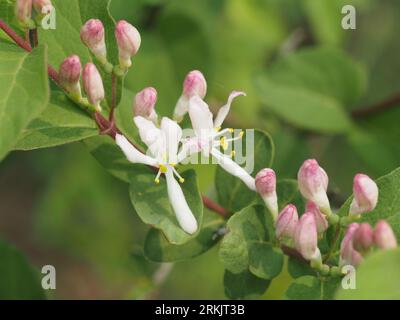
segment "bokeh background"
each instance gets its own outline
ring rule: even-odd
[[[346,53],[365,68],[365,89],[361,99],[349,108],[355,109],[382,101],[400,91],[400,43],[398,39],[400,27],[400,0],[361,0],[355,1],[333,0],[112,0],[111,10],[115,19],[126,19],[138,27],[142,34],[142,48],[126,81],[126,87],[135,92],[146,86],[155,86],[159,92],[158,113],[170,116],[181,92],[182,80],[188,71],[199,68],[207,77],[209,88],[207,99],[213,107],[221,106],[232,89],[246,90],[248,97],[236,104],[228,121],[231,126],[243,128],[259,128],[271,132],[276,145],[276,159],[274,167],[280,177],[294,178],[300,164],[308,157],[316,157],[329,174],[331,181],[331,198],[338,205],[350,195],[353,175],[361,170],[376,178],[387,173],[399,166],[400,109],[393,108],[364,119],[354,119],[356,126],[368,132],[368,138],[359,134],[327,134],[294,125],[277,116],[265,101],[264,93],[254,84],[257,74],[266,73],[280,59],[304,48],[333,47]],[[201,256],[186,262],[160,265],[148,262],[142,255],[143,240],[148,228],[136,216],[131,206],[126,186],[106,172],[87,151],[83,144],[77,143],[63,147],[29,152],[13,152],[0,165],[0,235],[25,253],[29,260],[39,268],[48,263],[57,268],[57,290],[50,294],[57,299],[224,299],[223,270],[215,248]],[[262,299],[281,299],[291,277],[284,271],[272,284]],[[354,4],[357,10],[357,30],[343,30],[341,26],[341,7],[346,4]],[[205,166],[199,169],[201,190],[213,195],[213,179],[215,167]]]

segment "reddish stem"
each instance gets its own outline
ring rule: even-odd
[[[38,29],[36,28],[32,30],[32,37],[33,43],[33,47],[37,47],[39,43]]]
[[[367,117],[375,114],[392,108],[400,105],[400,94],[397,94],[385,100],[374,105],[372,105],[368,107],[358,109],[353,111],[351,115],[355,118],[358,118]]]
[[[0,18],[0,27],[15,43],[23,49],[28,52],[31,52],[32,50],[30,44],[21,37],[11,28],[2,20]]]
[[[229,212],[226,209],[204,195],[202,195],[202,200],[205,207],[225,218],[229,216]]]

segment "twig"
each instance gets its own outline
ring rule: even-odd
[[[39,43],[38,29],[36,28],[31,30],[30,31],[32,35],[33,47],[37,47]]]
[[[112,123],[115,122],[115,110],[117,106],[117,83],[118,85],[117,77],[113,71],[112,76],[112,85],[111,90],[112,94],[111,107],[109,118],[109,119]]]
[[[11,28],[2,20],[0,18],[0,27],[15,43],[23,49],[28,52],[30,52],[33,50],[32,49],[29,43],[22,38]]]
[[[336,247],[337,242],[339,239],[341,228],[341,226],[339,222],[336,227],[336,228],[335,232],[334,237],[330,244],[330,248],[324,259],[324,262],[330,261],[329,260],[332,256]]]
[[[218,214],[222,217],[225,218],[229,216],[229,212],[226,209],[204,195],[202,195],[202,200],[205,207]]]
[[[385,100],[374,105],[373,105],[355,110],[352,113],[352,117],[355,118],[361,118],[371,116],[377,113],[384,112],[382,111],[388,110],[397,106],[400,106],[400,94],[397,94]]]

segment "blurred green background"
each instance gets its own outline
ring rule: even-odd
[[[365,71],[363,92],[358,100],[348,107],[348,111],[382,101],[400,91],[400,68],[398,32],[400,28],[400,0],[360,0],[356,1],[328,0],[112,0],[111,12],[116,19],[127,19],[142,32],[142,48],[126,81],[126,87],[135,92],[146,86],[154,86],[159,91],[158,114],[170,115],[181,92],[184,76],[190,70],[199,69],[206,75],[209,87],[207,98],[213,109],[222,104],[231,90],[244,90],[249,96],[236,104],[228,121],[231,126],[243,128],[259,128],[271,132],[276,145],[276,158],[274,167],[280,177],[294,177],[301,163],[308,157],[316,157],[329,174],[331,181],[331,195],[337,206],[350,194],[353,174],[361,170],[376,178],[400,166],[400,148],[397,142],[400,131],[398,124],[400,108],[394,108],[367,118],[354,118],[354,129],[345,133],[324,132],[301,127],[279,116],[268,106],[268,95],[257,87],[255,80],[260,73],[267,74],[279,60],[305,48],[331,47],[345,52]],[[77,143],[59,148],[24,153],[14,152],[0,164],[0,235],[20,248],[37,267],[50,263],[57,268],[57,290],[52,294],[57,299],[96,299],[100,298],[123,299],[163,298],[168,299],[224,299],[223,268],[215,249],[197,258],[172,265],[149,263],[142,255],[143,240],[148,228],[136,216],[130,203],[126,185],[109,175],[91,156],[83,144]],[[341,26],[341,7],[346,4],[353,4],[357,10],[357,30],[343,30]],[[275,279],[263,299],[281,299],[291,277],[285,272]],[[213,167],[205,166],[198,169],[202,191],[213,194]]]

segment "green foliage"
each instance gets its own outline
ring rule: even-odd
[[[400,249],[396,249],[394,250],[382,251],[374,253],[364,261],[357,269],[355,276],[356,280],[356,289],[346,289],[348,290],[342,288],[337,292],[336,299],[355,300],[362,300],[366,299],[371,300],[398,300],[400,296]]]
[[[144,246],[144,253],[149,260],[157,262],[172,262],[184,260],[196,257],[211,249],[220,239],[219,232],[224,225],[224,220],[217,215],[206,210],[204,213],[203,223],[199,233],[195,238],[190,240],[182,245],[174,245],[167,240],[162,232],[155,229],[150,229],[147,235]]]
[[[274,248],[271,244],[262,242],[259,243],[255,242],[250,246],[249,257],[249,268],[251,272],[258,277],[264,279],[271,280],[277,276],[281,272],[283,265],[284,257],[280,249]]]
[[[48,80],[46,70],[47,52],[45,46],[41,46],[33,51],[31,54],[25,53],[15,46],[2,43],[0,43],[0,81],[2,84],[0,87],[0,137],[0,161],[4,158],[8,152],[12,149],[31,120],[38,116],[46,107],[49,95]]]
[[[155,173],[150,169],[140,165],[144,170],[139,169],[130,178],[130,195],[133,207],[143,222],[161,230],[170,243],[175,244],[183,244],[194,238],[196,235],[190,235],[183,231],[176,219],[175,214],[169,202],[165,179],[158,186],[154,181]],[[202,224],[203,214],[203,205],[198,188],[196,175],[194,171],[190,170],[182,173],[182,177],[186,180],[182,186],[185,198],[196,219],[199,226]]]
[[[226,296],[230,299],[238,299],[253,298],[262,295],[267,289],[270,284],[270,280],[261,279],[255,276],[251,273],[247,271],[242,272],[237,274],[232,273],[226,270],[224,276],[224,282],[225,292]]]
[[[252,203],[256,198],[256,193],[248,189],[248,187],[239,179],[229,174],[218,166],[216,174],[215,181],[216,188],[218,195],[219,203],[225,207],[228,210],[232,212],[236,212]],[[243,150],[246,152],[245,157],[249,159],[254,159],[254,166],[253,173],[256,174],[262,169],[272,166],[274,155],[274,145],[271,137],[266,133],[256,130],[254,133],[254,150]],[[242,140],[246,142],[246,135]]]
[[[311,276],[303,276],[293,280],[295,281],[291,284],[286,293],[286,298],[292,300],[326,300],[333,299],[335,291],[340,283],[341,278],[319,278]]]
[[[29,299],[42,300],[47,298],[41,286],[41,282],[39,278],[39,273],[32,267],[24,256],[16,249],[3,241],[0,241],[0,274],[2,275],[0,278],[0,299],[5,300],[31,300]]]
[[[351,120],[345,111],[354,105],[365,90],[365,74],[358,64],[341,52],[333,49],[321,48],[317,49],[306,49],[285,57],[270,67],[267,73],[257,79],[260,96],[267,107],[271,109],[279,116],[290,123],[298,127],[325,133],[342,133],[348,131],[351,127]]]
[[[315,276],[316,272],[312,270],[310,266],[302,262],[295,258],[291,257],[289,257],[288,262],[288,271],[291,276],[295,279],[304,276]]]

